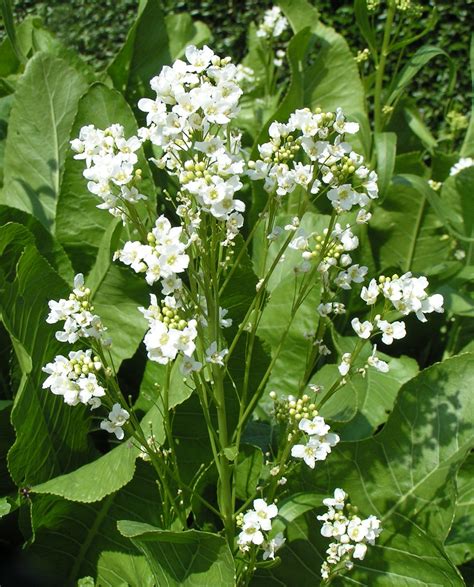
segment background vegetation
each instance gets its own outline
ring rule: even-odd
[[[105,0],[98,2],[89,0],[51,1],[21,0],[15,3],[15,12],[19,21],[29,14],[40,17],[48,29],[54,32],[66,46],[77,51],[96,69],[102,69],[121,46],[136,15],[138,0]],[[448,52],[452,59],[465,66],[459,67],[457,84],[452,96],[446,96],[442,89],[448,82],[448,73],[445,67],[437,67],[442,63],[442,59],[433,62],[433,66],[425,69],[417,76],[410,90],[412,97],[416,99],[426,121],[433,130],[444,126],[444,113],[447,98],[452,101],[449,107],[466,115],[470,110],[472,93],[468,61],[468,50],[473,18],[474,0],[430,0],[424,3],[424,17],[436,12],[438,16],[430,36],[430,42]],[[237,62],[243,58],[246,50],[246,36],[250,23],[259,21],[264,11],[274,3],[270,0],[224,0],[218,3],[211,0],[163,0],[162,5],[166,13],[187,12],[195,19],[205,22],[213,33],[213,48],[217,53],[230,54]],[[364,49],[363,42],[354,17],[352,0],[312,0],[321,14],[321,20],[343,34],[353,52]],[[410,46],[406,59],[424,44],[424,38]],[[393,59],[387,66],[387,77],[393,73],[395,63]],[[441,91],[432,92],[433,87],[437,87]],[[384,27],[381,19],[379,27]]]

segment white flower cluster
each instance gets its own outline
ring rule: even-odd
[[[74,406],[80,403],[90,405],[93,410],[101,405],[101,399],[105,394],[105,389],[100,383],[97,376],[102,368],[102,364],[98,356],[92,356],[92,350],[70,351],[68,358],[61,355],[56,356],[53,362],[46,365],[42,370],[49,375],[42,385],[43,389],[49,388],[53,394],[63,396],[65,404]]]
[[[376,315],[373,323],[369,321],[360,322],[359,318],[354,318],[351,322],[353,329],[360,338],[367,339],[373,334],[377,334],[377,327],[382,335],[382,342],[388,345],[392,344],[395,339],[398,340],[403,339],[406,335],[406,330],[405,323],[401,321],[388,322],[387,320],[382,320],[380,315]]]
[[[336,539],[329,546],[326,552],[328,556],[321,568],[322,577],[326,580],[330,577],[332,567],[344,561],[346,568],[351,569],[353,565],[352,559],[364,560],[367,550],[367,545],[374,545],[376,539],[382,531],[379,519],[372,515],[365,519],[361,519],[357,514],[357,510],[348,503],[344,503],[348,496],[342,489],[337,488],[334,493],[334,497],[322,500],[328,508],[328,513],[316,517],[324,522],[321,531],[322,536]]]
[[[402,314],[407,315],[413,312],[422,323],[427,321],[425,314],[434,312],[441,313],[444,311],[443,306],[444,300],[442,294],[435,294],[429,297],[426,291],[429,283],[425,276],[413,277],[412,272],[407,272],[400,277],[396,274],[391,277],[380,276],[378,283],[375,279],[372,279],[367,287],[363,287],[361,293],[361,298],[369,305],[375,304],[379,295],[381,295],[392,304],[394,308]]]
[[[474,166],[474,158],[468,157],[464,157],[466,158],[460,158],[458,162],[451,167],[449,174],[452,176],[457,174],[461,171],[468,168]]]
[[[90,192],[101,199],[102,203],[96,207],[108,210],[112,215],[120,217],[125,221],[127,204],[133,204],[146,197],[138,191],[136,186],[141,179],[141,169],[134,170],[137,160],[136,151],[141,147],[141,141],[135,136],[126,139],[124,135],[124,128],[119,124],[115,124],[104,130],[97,129],[92,125],[82,127],[78,138],[71,141],[71,148],[76,152],[75,159],[85,160],[86,167],[82,175],[88,180],[87,187]]]
[[[144,340],[147,351],[148,358],[161,364],[166,364],[173,360],[181,353],[191,359],[196,347],[195,342],[197,335],[197,323],[194,319],[187,321],[180,316],[173,297],[166,297],[162,305],[158,304],[156,296],[151,293],[150,298],[151,304],[147,309],[139,308],[149,323],[149,329],[145,336]]]
[[[92,313],[94,309],[89,300],[90,294],[90,289],[84,286],[84,279],[83,274],[77,274],[74,279],[74,288],[68,299],[61,299],[57,301],[52,300],[48,302],[50,313],[46,319],[47,323],[52,324],[64,321],[64,330],[56,332],[55,336],[58,341],[73,344],[81,338],[89,338],[100,339],[104,342],[110,342],[104,340],[104,336],[106,329],[98,316]]]
[[[266,10],[263,16],[263,20],[260,24],[257,30],[257,36],[261,38],[277,38],[287,29],[289,25],[288,21],[278,6],[274,6],[270,9]]]
[[[316,416],[311,419],[303,418],[299,421],[299,430],[305,433],[308,437],[306,444],[297,444],[292,447],[291,451],[291,455],[295,458],[303,459],[306,464],[312,469],[314,469],[316,461],[324,461],[327,457],[333,447],[341,440],[337,434],[329,432],[330,427],[321,416]]]
[[[185,253],[188,243],[182,241],[183,227],[172,227],[170,221],[162,215],[156,221],[154,227],[147,237],[148,244],[143,244],[138,241],[127,241],[123,248],[115,253],[114,259],[118,259],[126,265],[130,266],[135,272],[144,272],[147,283],[151,285],[161,279],[163,294],[167,295],[181,288],[182,283],[177,274],[184,272],[189,263],[189,256]]]
[[[243,528],[237,539],[237,544],[242,552],[247,552],[252,544],[264,548],[263,559],[269,558],[274,559],[276,551],[284,544],[285,540],[282,534],[278,533],[274,538],[269,539],[268,534],[272,528],[272,519],[276,517],[278,513],[278,507],[274,504],[268,505],[264,499],[255,499],[253,502],[253,509],[248,510],[244,515],[237,519],[237,523]]]
[[[353,122],[347,122],[340,107],[334,112],[323,112],[318,107],[314,112],[305,107],[292,113],[287,123],[273,122],[269,128],[270,141],[258,146],[261,159],[249,163],[248,175],[255,180],[264,179],[264,189],[270,193],[274,191],[281,197],[290,193],[299,185],[313,194],[318,194],[326,184],[327,195],[333,206],[338,212],[350,211],[353,206],[358,205],[364,210],[371,200],[378,197],[377,174],[366,167],[362,156],[353,151],[350,144],[344,141],[344,135],[358,133],[359,125]],[[311,160],[309,164],[293,161],[301,151]]]
[[[100,428],[114,434],[118,440],[122,440],[124,438],[124,434],[123,427],[128,420],[130,416],[129,412],[121,407],[119,403],[115,403],[112,408],[108,416],[108,420],[103,420],[100,425]]]
[[[242,91],[236,82],[239,77],[237,67],[230,62],[230,58],[220,59],[207,45],[200,49],[189,45],[185,53],[187,61],[176,60],[171,67],[165,65],[159,75],[151,80],[150,85],[156,93],[156,99],[141,99],[137,106],[147,114],[147,128],[140,129],[140,135],[162,149],[164,154],[154,161],[157,165],[178,176],[184,194],[191,197],[191,202],[184,200],[184,205],[190,208],[194,205],[221,220],[227,221],[231,217],[237,215],[237,224],[244,220],[239,215],[245,208],[244,203],[233,196],[243,187],[239,177],[244,171],[244,161],[241,155],[240,136],[227,132],[227,125],[238,112],[238,104]]]

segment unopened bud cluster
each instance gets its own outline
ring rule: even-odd
[[[279,400],[275,391],[273,391],[269,394],[274,403],[273,409],[273,413],[277,421],[286,425],[290,424],[290,428],[296,428],[299,421],[303,418],[312,418],[318,415],[315,405],[307,394],[298,399],[291,395],[283,399]]]

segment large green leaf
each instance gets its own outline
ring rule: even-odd
[[[3,184],[4,166],[4,155],[6,142],[8,123],[12,102],[12,95],[0,97],[0,188]]]
[[[155,579],[157,585],[161,587],[176,587],[180,586],[197,587],[204,587],[213,584],[231,587],[235,582],[235,571],[233,557],[225,539],[215,534],[193,530],[181,532],[172,532],[153,527],[152,525],[122,520],[118,524],[119,531],[133,542],[146,557]]]
[[[53,229],[65,157],[73,121],[76,113],[78,100],[87,87],[81,75],[62,60],[40,52],[30,60],[16,90],[9,121],[9,130],[6,143],[4,187],[0,197],[0,202],[23,210],[32,214],[49,230]]]
[[[0,206],[0,225],[12,222],[20,224],[26,228],[31,234],[34,242],[39,252],[53,267],[66,282],[72,283],[73,277],[73,272],[71,263],[63,248],[52,236],[39,221],[35,219],[32,215],[18,209],[5,206]]]
[[[129,438],[104,455],[72,472],[47,481],[31,488],[34,493],[55,495],[73,501],[87,503],[96,502],[119,490],[132,480],[136,467],[136,460],[140,451],[137,441]],[[146,400],[141,400],[140,404],[148,408],[141,422],[143,433],[147,436],[152,432],[156,442],[160,445],[165,442],[165,435],[162,415],[163,411],[161,398],[155,388],[153,383],[162,383],[164,379],[164,367],[155,363],[148,361],[142,386],[150,397]],[[169,397],[169,408],[172,409],[187,399],[192,391],[189,387],[185,386],[177,364],[172,370]]]
[[[87,435],[89,428],[89,417],[84,406],[71,407],[42,387],[45,376],[41,368],[65,348],[54,339],[55,327],[45,323],[48,308],[47,303],[49,299],[59,298],[68,287],[32,245],[28,245],[19,261],[15,281],[5,283],[5,295],[2,301],[2,320],[11,338],[22,372],[21,384],[17,392],[11,418],[17,435],[16,441],[8,455],[10,473],[18,485],[40,483],[63,473],[73,470],[85,462],[91,453]]]
[[[455,564],[459,565],[474,558],[474,453],[471,453],[463,464],[459,472],[457,479],[457,497],[454,521],[450,532],[445,544],[448,554]]]
[[[440,239],[444,231],[444,225],[430,206],[426,198],[412,187],[408,185],[395,182],[389,189],[383,205],[375,210],[368,230],[372,235],[372,240],[375,256],[381,269],[396,268],[402,271],[428,272],[434,266],[449,258],[449,242]]]
[[[314,32],[316,41],[315,48],[314,63],[304,72],[305,86],[304,91],[305,105],[311,107],[320,107],[324,110],[333,111],[340,106],[347,115],[360,117],[362,121],[365,117],[365,95],[357,66],[347,43],[343,36],[338,33],[332,28],[319,23]]]
[[[393,80],[388,90],[388,96],[385,102],[388,106],[393,106],[403,94],[406,88],[411,81],[430,60],[436,57],[441,56],[445,57],[448,61],[449,71],[449,79],[447,93],[453,88],[456,76],[456,65],[445,51],[437,47],[429,45],[425,45],[417,50],[400,72]]]
[[[350,496],[351,503],[357,505],[362,516],[375,515],[382,521],[383,531],[374,547],[369,547],[368,555],[340,580],[336,585],[414,586],[422,584],[441,586],[462,586],[463,582],[441,547],[451,527],[456,503],[455,480],[457,471],[474,444],[474,433],[470,419],[474,408],[471,390],[474,373],[474,355],[461,355],[428,368],[402,387],[394,410],[382,431],[373,438],[356,442],[342,442],[314,472],[304,470],[294,489],[330,495],[336,487],[342,487]],[[328,541],[320,536],[320,525],[313,516],[298,518],[288,530],[288,545],[282,552],[283,564],[271,573],[286,585],[285,578],[299,570],[300,585],[310,585],[316,583],[317,567],[325,556]],[[312,561],[311,565],[302,566],[300,561]]]
[[[112,346],[110,350],[116,369],[124,359],[131,358],[135,353],[147,329],[147,323],[137,307],[147,307],[149,303],[148,289],[142,275],[135,274],[127,267],[120,266],[113,262],[93,297],[95,311],[101,318],[108,329],[108,334],[112,340]]]
[[[275,389],[289,393],[298,393],[301,384],[304,376],[307,357],[312,347],[312,343],[307,337],[316,332],[319,316],[316,310],[320,300],[320,292],[319,287],[314,287],[297,311],[288,329],[291,319],[291,305],[295,289],[302,284],[303,277],[290,274],[278,284],[273,291],[263,313],[258,332],[263,341],[272,349],[272,356],[276,353],[282,338],[288,330],[283,347],[273,368],[268,384],[268,389]]]
[[[317,27],[319,20],[319,14],[317,8],[306,0],[278,0],[278,4],[287,18],[294,33],[296,34],[308,26],[313,30]]]
[[[186,47],[190,45],[201,46],[205,43],[210,41],[212,37],[209,27],[204,23],[193,19],[190,14],[181,12],[182,13],[171,13],[166,16],[166,27],[168,35],[170,56],[172,60],[183,58]]]
[[[151,522],[158,525],[162,524],[161,515],[162,508],[151,465],[141,462],[132,481],[119,491],[94,504],[80,504],[49,496],[33,496],[32,501],[32,523],[35,539],[29,553],[33,562],[42,569],[45,576],[68,585],[84,575],[95,577],[98,585],[112,587],[123,584],[152,587],[154,583],[144,559],[128,540],[122,537],[117,530],[116,525],[118,520],[125,516],[140,522]]]
[[[99,251],[102,247],[104,231],[116,221],[107,211],[97,209],[98,199],[87,191],[87,182],[83,176],[84,162],[75,160],[73,151],[69,149],[66,155],[64,174],[57,206],[56,223],[56,236],[71,257],[76,270],[86,273],[90,270]],[[94,84],[80,100],[70,137],[77,137],[82,126],[92,124],[102,130],[115,123],[123,124],[126,137],[137,134],[137,124],[130,108],[120,93],[102,84]],[[139,158],[138,166],[143,170],[143,181],[140,188],[150,198],[153,206],[155,193],[148,164],[141,148],[137,153]]]
[[[416,361],[407,357],[396,358],[383,356],[382,358],[388,362],[390,369],[389,373],[382,373],[372,369],[368,369],[366,375],[356,375],[349,379],[345,385],[325,403],[321,410],[321,415],[334,422],[334,427],[343,440],[359,440],[371,436],[387,419],[392,409],[399,390],[404,383],[414,377],[418,372],[418,367]],[[341,377],[335,363],[325,366],[314,375],[312,382],[323,386],[326,391]],[[320,398],[325,398],[323,392]]]
[[[474,191],[474,167],[470,167],[453,176],[447,178],[442,187],[441,198],[449,215],[447,219],[456,232],[466,237],[466,239],[474,239],[474,203],[472,195]]]
[[[115,87],[125,95],[130,103],[135,103],[140,97],[149,96],[151,92],[149,82],[152,77],[158,74],[163,65],[170,63],[171,59],[168,34],[164,17],[159,0],[146,0],[140,3],[138,15],[136,20],[130,29],[125,43],[110,65],[107,71],[113,81]]]

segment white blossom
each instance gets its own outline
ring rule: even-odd
[[[100,424],[100,428],[114,434],[118,440],[122,440],[124,438],[124,434],[123,427],[128,420],[130,416],[129,412],[122,408],[119,403],[115,403],[112,408],[108,416],[108,420],[103,420]]]

